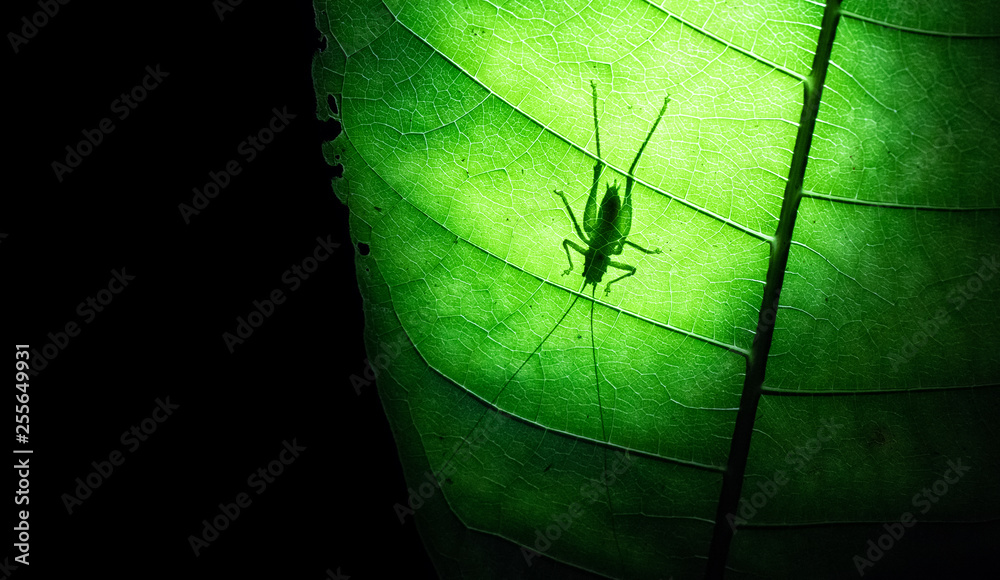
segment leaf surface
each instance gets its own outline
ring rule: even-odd
[[[409,483],[417,495],[415,520],[442,577],[700,577],[725,564],[730,577],[840,577],[857,573],[854,557],[905,511],[920,512],[912,498],[960,458],[971,466],[903,541],[869,571],[884,574],[926,567],[926,548],[949,538],[955,554],[970,553],[996,539],[1000,503],[991,492],[1000,473],[997,448],[1000,374],[998,140],[998,27],[981,5],[919,2],[846,2],[837,22],[818,3],[770,0],[749,5],[719,2],[317,2],[317,25],[328,43],[313,63],[320,117],[340,120],[344,133],[323,147],[328,162],[345,167],[334,189],[350,209],[352,238],[371,252],[356,258],[366,312],[368,350]],[[638,272],[613,286],[610,295],[581,293],[582,257],[576,254],[570,277],[561,241],[576,238],[557,188],[581,219],[596,160],[590,81],[597,81],[603,182],[622,182],[667,93],[672,99],[637,168],[630,242],[664,251],[650,256],[628,247],[619,258]],[[720,543],[720,507],[775,488],[727,542]],[[567,520],[539,557],[539,536]],[[776,320],[767,317],[767,297],[780,291]],[[419,498],[428,471],[444,480]],[[769,489],[779,470],[788,482]],[[739,481],[724,486],[726,470]]]

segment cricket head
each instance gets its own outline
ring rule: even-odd
[[[619,187],[617,180],[614,181],[607,184],[606,192],[604,197],[605,201],[610,196],[618,197]]]

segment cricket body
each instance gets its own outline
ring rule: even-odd
[[[618,182],[609,183],[599,208],[597,204],[597,194],[604,163],[601,157],[597,112],[597,92],[596,83],[592,81],[593,110],[597,153],[593,181],[584,212],[582,230],[564,193],[558,189],[554,192],[562,198],[578,236],[588,247],[583,247],[570,239],[564,239],[563,244],[570,266],[562,275],[568,275],[573,269],[570,247],[584,256],[584,285],[593,284],[595,291],[609,267],[624,271],[622,275],[607,283],[604,295],[610,294],[612,284],[637,272],[635,267],[610,258],[622,254],[625,244],[648,254],[661,253],[660,249],[649,250],[641,247],[627,239],[631,227],[633,206],[632,201],[632,190],[634,182],[634,172],[644,150],[661,119],[669,102],[669,95],[665,97],[663,105],[647,136],[639,149],[626,177],[624,201],[620,198]]]

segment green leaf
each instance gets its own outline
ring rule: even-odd
[[[333,188],[350,210],[358,277],[365,304],[367,349],[412,494],[394,507],[406,526],[416,524],[442,578],[673,578],[706,577],[830,578],[966,571],[1000,539],[1000,445],[995,419],[1000,411],[1000,170],[1000,27],[993,4],[918,0],[817,2],[530,2],[316,0],[317,26],[327,43],[313,63],[319,118],[340,120],[344,132],[323,147],[327,162],[344,167]],[[628,247],[616,259],[637,268],[606,295],[581,291],[583,259],[576,253],[569,277],[563,239],[577,239],[557,188],[581,219],[597,160],[590,82],[597,85],[603,182],[622,182],[667,93],[671,102],[636,167],[630,242],[664,252],[649,255]]]

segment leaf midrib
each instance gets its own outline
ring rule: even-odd
[[[744,481],[750,446],[780,302],[780,295],[791,247],[797,210],[802,197],[804,177],[813,136],[840,14],[840,0],[827,0],[811,73],[804,84],[805,89],[799,127],[777,230],[771,242],[772,248],[759,315],[757,330],[748,360],[744,386],[735,423],[729,456],[717,507],[715,526],[706,571],[706,578],[712,580],[723,579],[734,530],[726,517],[735,513]],[[767,321],[768,313],[773,317]]]

